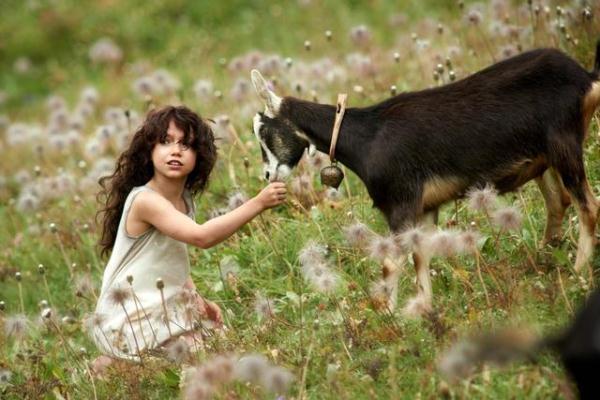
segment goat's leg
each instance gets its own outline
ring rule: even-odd
[[[557,243],[562,236],[562,223],[566,209],[570,205],[571,201],[569,195],[564,186],[560,177],[553,168],[549,168],[541,177],[535,178],[544,199],[547,211],[547,218],[543,242],[542,245]]]
[[[432,310],[432,288],[430,276],[429,259],[426,254],[416,251],[413,255],[413,259],[416,273],[417,293],[414,297],[410,298],[403,310],[405,315],[413,317],[417,317],[425,314]],[[407,205],[400,205],[394,208],[388,217],[388,221],[392,230],[397,232],[417,223],[417,216],[422,215],[422,210],[417,206],[418,202],[416,201]],[[432,217],[430,222],[434,222],[436,213],[435,211],[424,215]],[[403,257],[401,261],[405,262],[407,258]]]
[[[388,291],[387,306],[390,312],[395,310],[397,303],[399,277],[401,269],[406,264],[406,255],[402,255],[396,260],[392,260],[389,258],[385,258],[382,263],[382,272],[384,284]]]
[[[593,253],[594,247],[596,243],[595,234],[598,212],[598,204],[591,191],[588,182],[584,179],[582,185],[575,190],[573,196],[578,213],[579,225],[579,235],[576,259],[574,268],[576,272],[580,272],[584,266],[588,263]]]
[[[421,222],[425,225],[433,227],[437,226],[439,213],[438,212],[438,208],[435,208],[425,213],[421,219]]]
[[[583,152],[581,144],[563,141],[557,144],[555,159],[557,163],[556,167],[566,188],[575,204],[579,219],[579,235],[575,265],[575,271],[579,272],[588,262],[593,253],[595,242],[595,231],[598,213],[598,203],[591,191],[586,176],[583,161]]]

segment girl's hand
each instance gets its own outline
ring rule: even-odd
[[[204,303],[204,310],[206,315],[208,319],[216,323],[217,326],[222,326],[223,322],[222,315],[220,308],[217,304],[211,301],[201,298]]]
[[[274,207],[284,202],[286,198],[287,190],[284,182],[272,182],[261,191],[255,198],[259,203],[263,209],[266,209]]]

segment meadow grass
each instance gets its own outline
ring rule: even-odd
[[[8,2],[0,19],[0,114],[4,121],[0,126],[0,300],[6,302],[0,320],[0,374],[11,374],[0,386],[1,398],[177,398],[181,393],[182,366],[165,360],[149,359],[142,366],[123,362],[110,369],[106,380],[90,379],[89,364],[99,353],[85,333],[82,320],[94,307],[106,259],[101,258],[96,244],[101,227],[96,222],[95,180],[105,158],[109,166],[123,148],[116,140],[136,127],[124,125],[97,152],[87,149],[100,125],[116,123],[104,114],[111,106],[143,116],[149,106],[184,102],[208,118],[230,117],[218,131],[235,129],[242,143],[219,139],[219,158],[208,191],[196,200],[198,222],[204,222],[215,209],[224,208],[235,189],[253,196],[263,185],[260,152],[251,130],[251,116],[263,107],[251,87],[232,94],[238,79],[249,80],[250,67],[276,56],[269,78],[277,79],[276,92],[331,103],[338,92],[348,92],[350,106],[366,105],[389,97],[392,84],[400,91],[416,90],[450,82],[447,55],[458,80],[509,54],[541,46],[559,47],[591,70],[599,30],[600,8],[597,4],[520,2],[496,1],[490,3],[417,1],[401,6],[392,1],[206,2],[65,2]],[[434,313],[420,319],[406,318],[399,309],[390,314],[376,305],[369,290],[381,277],[381,263],[347,242],[342,229],[360,220],[381,236],[389,234],[383,217],[374,207],[361,181],[349,170],[338,199],[326,198],[314,161],[305,159],[295,175],[307,174],[311,186],[291,195],[287,203],[256,218],[223,244],[207,250],[189,248],[193,278],[201,294],[222,306],[227,330],[209,338],[198,363],[216,354],[262,353],[274,364],[287,368],[295,379],[286,395],[290,398],[416,398],[569,398],[569,384],[555,354],[542,354],[536,363],[519,363],[500,369],[484,367],[462,382],[446,382],[435,366],[442,352],[457,339],[474,332],[511,325],[529,326],[544,334],[558,332],[597,283],[598,255],[580,276],[573,271],[578,222],[572,206],[564,220],[564,235],[558,247],[540,246],[545,220],[543,198],[533,182],[499,201],[519,208],[524,218],[519,230],[504,233],[461,200],[441,208],[440,228],[477,229],[488,302],[472,256],[435,257],[432,262]],[[46,108],[49,96],[61,96],[73,116],[82,88],[90,84],[98,90],[98,99],[72,145],[58,145],[50,140],[51,112]],[[340,279],[335,291],[321,294],[303,275],[298,253],[311,241],[327,246],[327,262]],[[134,81],[164,67],[180,84],[166,93],[143,96],[131,89]],[[585,151],[587,173],[594,192],[600,194],[599,124],[593,119]],[[88,55],[91,46],[103,36],[112,38],[123,52],[122,60],[110,63],[92,62]],[[255,384],[233,383],[219,390],[214,397],[226,399],[276,397]],[[400,274],[398,305],[414,296],[414,272],[410,262]],[[28,322],[22,339],[6,329],[23,310]],[[273,316],[256,313],[256,298],[271,299]],[[21,143],[11,143],[10,132],[18,122],[27,122]],[[236,273],[222,277],[220,267],[225,257],[240,265]],[[194,90],[197,79],[210,80],[212,88],[199,97]],[[350,32],[361,23],[367,27],[367,39],[352,38]],[[481,23],[470,23],[468,16],[481,11]],[[39,316],[47,304],[52,310],[52,319]],[[433,76],[439,63],[444,69],[435,80]],[[583,9],[589,9],[592,19],[582,18]],[[333,31],[329,42],[324,31]]]

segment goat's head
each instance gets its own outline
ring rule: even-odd
[[[256,70],[252,70],[251,75],[253,84],[258,94],[265,104],[265,111],[257,113],[253,120],[253,131],[260,143],[264,167],[265,178],[271,181],[284,180],[290,175],[291,171],[299,162],[306,148],[309,147],[309,154],[314,154],[315,148],[305,135],[301,134],[296,126],[289,120],[279,115],[282,99],[270,90],[261,74]]]

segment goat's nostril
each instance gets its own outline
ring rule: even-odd
[[[269,180],[270,174],[268,171],[265,173],[265,176],[266,180]]]

